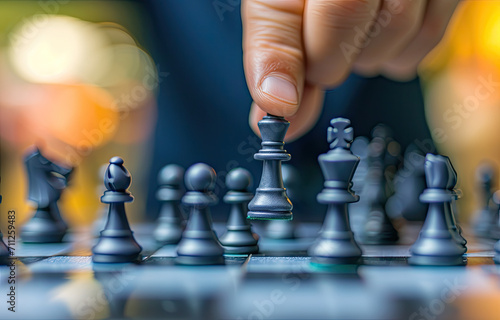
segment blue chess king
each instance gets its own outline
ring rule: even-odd
[[[361,159],[351,152],[350,147],[353,140],[353,129],[349,120],[342,118],[331,119],[327,134],[327,139],[330,144],[330,151],[317,157],[325,179],[324,188],[316,197],[319,203],[328,205],[326,216],[319,238],[310,248],[308,252],[312,259],[312,263],[333,265],[338,264],[355,264],[360,259],[362,252],[355,240],[350,227],[348,211],[348,203],[357,202],[360,198],[351,191],[353,175]]]

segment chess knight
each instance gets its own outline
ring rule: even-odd
[[[22,229],[20,234],[24,242],[60,242],[67,230],[67,226],[61,217],[57,202],[60,198],[62,193],[67,186],[74,168],[66,168],[56,164],[44,157],[39,149],[37,148],[27,154],[24,160],[28,179],[28,199],[36,204],[37,209],[34,215]]]

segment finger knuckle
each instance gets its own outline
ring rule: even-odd
[[[375,1],[363,0],[316,0],[309,10],[310,15],[330,24],[335,28],[351,28],[353,24],[357,24],[357,22],[369,19],[371,10],[377,7],[373,5]]]

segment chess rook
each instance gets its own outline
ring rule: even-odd
[[[184,169],[177,165],[171,164],[162,168],[158,175],[158,181],[160,186],[156,194],[156,198],[162,203],[160,209],[159,217],[157,221],[157,226],[153,234],[155,240],[160,243],[165,244],[176,244],[180,241],[184,227],[184,217],[181,205],[181,201],[184,191],[182,184],[184,177]]]
[[[24,160],[28,179],[28,196],[29,200],[36,204],[36,211],[32,217],[21,229],[20,236],[23,242],[38,243],[48,243],[61,242],[68,228],[62,218],[59,210],[58,203],[62,193],[66,188],[73,169],[64,167],[56,164],[43,156],[40,150],[37,148],[33,151],[28,153]]]
[[[240,168],[235,168],[228,173],[226,177],[226,185],[229,190],[226,194],[223,199],[225,203],[231,204],[231,208],[227,225],[227,232],[219,239],[224,248],[225,253],[230,254],[250,254],[259,252],[258,241],[258,236],[252,232],[251,225],[247,219],[247,210],[248,202],[253,198],[253,194],[248,190],[251,184],[252,180],[251,174],[246,169]]]
[[[273,220],[271,219],[291,220],[293,206],[286,193],[283,183],[281,168],[281,162],[290,160],[291,156],[284,148],[284,139],[290,123],[282,117],[267,114],[258,124],[262,139],[262,147],[260,151],[254,155],[254,159],[263,161],[263,168],[262,175],[259,186],[254,197],[248,206],[248,218],[252,219]]]
[[[108,167],[105,174],[104,184],[107,189],[101,198],[101,202],[109,205],[108,215],[106,224],[97,243],[92,249],[93,257],[93,261],[97,263],[120,263],[133,262],[139,260],[142,249],[135,239],[127,218],[124,204],[128,202],[132,202],[134,198],[127,190],[131,183],[131,177],[129,172],[123,165],[124,161],[118,157],[114,157],[110,159]]]
[[[216,196],[213,192],[216,180],[216,171],[211,167],[202,163],[198,163],[187,169],[185,176],[185,183],[188,190],[182,199],[182,203],[190,208],[190,213],[188,223],[177,248],[177,254],[176,263],[188,265],[202,265],[223,264],[224,260],[223,256],[224,250],[219,242],[215,233],[212,228],[210,206],[217,204],[218,200]]]
[[[355,240],[350,227],[348,211],[348,203],[358,202],[359,197],[352,192],[352,178],[360,159],[350,151],[350,145],[353,140],[353,130],[348,119],[340,118],[331,119],[331,125],[328,129],[328,140],[331,149],[328,153],[320,155],[318,159],[320,166],[325,178],[324,188],[317,198],[318,202],[328,206],[324,223],[319,237],[308,251],[313,263],[324,264],[350,264],[358,262],[361,256],[362,252]]]
[[[464,247],[457,241],[448,224],[447,217],[447,210],[451,211],[451,204],[455,197],[455,193],[450,191],[450,187],[455,185],[456,177],[452,174],[454,171],[448,157],[430,154],[426,154],[425,171],[427,187],[421,195],[420,200],[429,205],[427,216],[418,239],[410,249],[411,255],[409,259],[409,264],[420,265],[463,265],[465,262],[463,255],[464,251]]]

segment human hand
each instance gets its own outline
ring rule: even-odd
[[[258,133],[257,122],[267,113],[285,117],[292,122],[287,134],[287,140],[294,140],[309,131],[317,121],[321,112],[325,90],[340,85],[352,71],[365,76],[383,75],[394,80],[408,80],[415,77],[418,64],[440,41],[459,0],[242,0],[244,68],[249,89],[254,101],[250,113],[250,123],[254,131]]]

